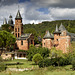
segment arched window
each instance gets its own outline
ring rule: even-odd
[[[21,40],[21,45],[23,45],[23,40]]]

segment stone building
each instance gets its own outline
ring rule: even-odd
[[[23,26],[22,19],[19,9],[18,11],[15,19],[14,30],[14,36],[15,36],[17,40],[16,41],[16,47],[20,50],[28,50],[30,45],[33,44],[34,46],[34,37],[32,33],[23,34]]]
[[[53,34],[55,35],[52,36],[49,32],[48,30],[42,40],[42,46],[50,49],[53,47],[56,47],[56,49],[62,50],[63,53],[66,53],[68,51],[68,47],[69,48],[72,41],[75,41],[75,34],[73,33],[69,33],[63,25],[61,24],[59,28],[58,28],[57,24],[56,27],[55,32]]]

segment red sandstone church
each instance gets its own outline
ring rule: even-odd
[[[66,29],[62,24],[62,22],[59,28],[58,27],[56,24],[56,28],[54,33],[53,34],[55,35],[50,34],[49,31],[46,31],[46,33],[42,40],[42,46],[50,49],[53,47],[56,47],[56,49],[64,51],[62,52],[65,53],[67,52],[69,47],[70,47],[71,42],[75,40],[75,34],[73,33],[69,33]]]
[[[14,34],[17,40],[16,41],[17,46],[19,50],[28,50],[30,45],[33,44],[34,46],[34,37],[32,33],[23,34],[23,29],[22,18],[20,13],[18,9],[18,11],[15,19],[14,32]]]

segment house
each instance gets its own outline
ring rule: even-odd
[[[70,46],[72,41],[75,41],[75,34],[73,33],[69,33],[66,29],[62,24],[62,22],[59,28],[58,27],[56,24],[56,28],[54,33],[53,34],[55,35],[50,34],[48,30],[42,40],[42,47],[45,47],[51,49],[52,47],[56,47],[56,49],[62,50],[63,53],[67,53],[68,49]]]

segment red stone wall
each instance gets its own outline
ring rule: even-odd
[[[53,43],[51,39],[42,39],[42,47],[44,47],[50,49],[53,47]]]
[[[27,40],[23,40],[23,45],[21,45],[21,40],[16,40],[17,45],[20,50],[28,50],[28,41]]]

